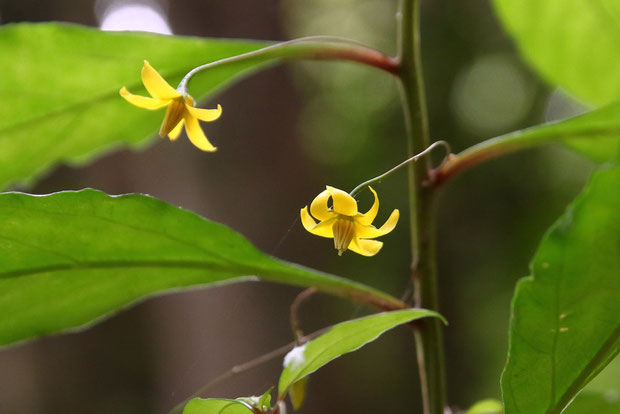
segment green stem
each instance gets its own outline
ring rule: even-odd
[[[414,286],[415,306],[439,311],[439,304],[437,286],[437,272],[435,256],[436,233],[435,229],[434,186],[429,185],[431,167],[428,157],[425,163],[409,164],[409,188],[411,239],[412,255],[411,275]],[[408,138],[408,153],[412,156],[427,147],[430,140],[420,50],[420,0],[401,0],[401,22],[399,36],[400,83]],[[441,322],[428,320],[420,323],[415,335],[418,366],[422,392],[423,412],[427,414],[443,414],[446,401],[445,368]]]
[[[396,60],[378,51],[351,40],[328,36],[312,36],[275,44],[257,50],[198,66],[187,73],[180,83],[177,89],[181,94],[187,94],[187,86],[190,79],[199,72],[217,67],[245,63],[253,61],[259,63],[274,60],[294,59],[319,60],[347,60],[363,64],[383,70],[393,75],[397,75],[398,65]]]

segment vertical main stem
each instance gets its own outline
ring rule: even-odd
[[[412,258],[411,268],[416,306],[437,311],[439,307],[435,244],[436,233],[435,224],[435,197],[433,185],[423,185],[428,180],[431,162],[428,156],[426,162],[412,163],[408,169]],[[408,151],[410,157],[426,149],[430,143],[428,123],[420,49],[420,0],[401,0],[399,40],[399,54],[400,68],[399,75],[408,140]],[[441,322],[435,318],[429,318],[420,322],[415,332],[416,349],[422,393],[422,401],[425,414],[443,414],[446,404],[445,365]]]

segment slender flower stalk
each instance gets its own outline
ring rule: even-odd
[[[398,65],[396,60],[378,51],[351,40],[337,37],[325,36],[311,36],[275,44],[250,52],[201,65],[188,72],[181,81],[177,89],[180,93],[187,93],[188,84],[192,77],[200,72],[218,67],[242,64],[249,62],[266,62],[274,60],[345,60],[352,61],[380,69],[393,75],[397,75]]]
[[[446,160],[450,158],[451,153],[451,149],[449,144],[445,141],[441,140],[442,141],[436,141],[423,151],[419,153],[414,156],[409,158],[386,172],[362,183],[353,189],[350,193],[351,196],[354,197],[364,188],[368,186],[370,189],[370,185],[380,181],[389,176],[398,170],[407,165],[413,162],[415,162],[422,157],[428,154],[435,148],[438,146],[444,146],[446,150]],[[446,162],[442,162],[441,165],[442,165]]]
[[[301,345],[304,337],[303,331],[302,331],[298,316],[300,306],[304,302],[311,296],[318,292],[315,288],[309,288],[304,290],[299,294],[298,294],[293,302],[290,307],[290,323],[293,334],[295,338],[296,347],[297,346]]]

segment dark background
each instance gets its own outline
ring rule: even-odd
[[[82,168],[60,167],[28,191],[38,193],[93,187],[113,194],[136,192],[151,194],[238,230],[266,253],[376,286],[400,297],[408,287],[409,241],[406,213],[395,231],[384,238],[384,250],[371,260],[349,252],[338,258],[331,242],[306,233],[296,219],[300,208],[307,204],[328,184],[349,191],[359,183],[381,173],[407,158],[402,116],[394,80],[380,72],[346,63],[288,63],[247,78],[208,101],[223,104],[224,117],[204,127],[218,149],[216,154],[201,153],[183,139],[173,144],[161,139],[142,152],[118,151]],[[82,332],[42,339],[0,352],[0,413],[162,413],[229,368],[291,341],[287,309],[299,289],[269,284],[251,283],[178,293],[150,299]],[[510,299],[515,282],[525,275],[540,238],[582,186],[593,165],[565,149],[556,147],[526,151],[487,163],[461,175],[443,188],[438,225],[441,310],[450,323],[445,335],[450,403],[463,408],[480,398],[500,396],[499,377],[505,360]],[[545,86],[522,61],[486,0],[423,2],[423,54],[432,138],[449,140],[456,152],[495,135],[576,113],[582,109],[561,92]],[[311,34],[346,35],[394,54],[397,0],[222,0],[202,1],[176,0],[158,4],[176,35],[284,40]],[[311,377],[304,413],[416,412],[419,402],[413,340],[408,330],[399,328],[358,352],[339,359]],[[0,23],[57,20],[99,26],[111,2],[6,0],[0,1]],[[309,332],[339,321],[363,315],[368,310],[335,298],[316,296],[302,308],[302,327]],[[281,358],[211,389],[208,396],[233,397],[260,394],[278,381]],[[380,226],[393,208],[407,211],[406,179],[404,170],[377,186],[382,206],[377,222]],[[371,204],[367,193],[362,194],[362,208]]]

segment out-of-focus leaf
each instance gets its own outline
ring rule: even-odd
[[[606,394],[593,392],[584,391],[579,394],[563,413],[566,414],[616,414],[620,413],[620,397],[616,392],[612,391]]]
[[[295,382],[289,389],[289,397],[294,410],[298,410],[303,404],[306,398],[308,377],[305,377],[299,381]]]
[[[132,106],[119,96],[121,86],[127,86],[131,92],[147,95],[140,80],[140,71],[146,58],[171,85],[176,85],[188,71],[199,65],[254,50],[267,45],[261,42],[169,36],[134,32],[104,32],[94,29],[72,25],[52,23],[48,24],[12,24],[0,26],[0,53],[3,63],[0,67],[0,189],[14,182],[31,180],[59,162],[82,163],[101,153],[119,146],[134,146],[146,143],[158,129],[163,119],[163,111],[147,111]],[[259,65],[259,61],[247,62],[217,68],[197,75],[190,83],[190,93],[200,101],[224,85]],[[206,124],[207,134],[215,144],[223,143],[225,138],[210,135]]]
[[[502,377],[502,390],[506,414],[522,413],[526,414],[559,413],[590,380],[613,359],[620,349],[620,242],[620,165],[598,171],[584,192],[575,200],[561,219],[555,224],[544,238],[531,265],[532,276],[519,281],[513,300],[508,361]]]
[[[583,392],[588,392],[601,393],[603,394],[611,392],[620,395],[620,381],[617,380],[620,378],[620,357],[616,357],[585,387]]]
[[[488,399],[477,402],[465,413],[467,414],[503,414],[503,407],[500,401],[492,399]]]
[[[223,399],[206,399],[194,398],[188,402],[183,411],[183,414],[252,414],[253,412],[249,406],[242,402],[237,400]]]
[[[600,105],[620,99],[620,47],[620,3],[616,0],[517,0],[494,0],[498,14],[517,44],[522,54],[541,74],[551,84],[561,86],[575,96],[593,104]]]
[[[1,345],[84,326],[149,295],[186,287],[213,285],[234,281],[264,280],[301,286],[312,286],[324,292],[355,298],[366,297],[380,305],[398,308],[404,306],[400,301],[388,295],[358,283],[277,260],[261,253],[239,234],[222,225],[208,221],[192,213],[143,195],[128,195],[113,197],[94,190],[85,190],[77,192],[65,192],[44,196],[34,196],[18,193],[0,194],[0,341]]]
[[[285,359],[286,364],[279,381],[278,390],[279,400],[286,394],[291,386],[333,360],[345,354],[356,350],[378,338],[381,334],[399,325],[418,319],[426,317],[437,317],[443,319],[438,313],[423,309],[408,309],[397,311],[381,313],[358,319],[341,323],[336,325],[326,333],[299,347],[294,348]]]

